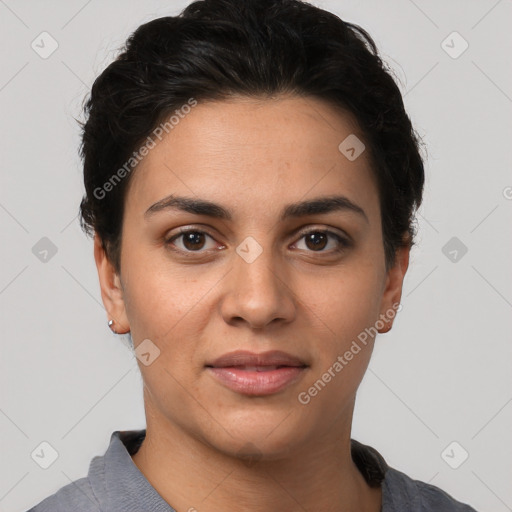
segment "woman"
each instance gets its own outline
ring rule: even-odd
[[[417,136],[405,111],[399,89],[381,61],[372,39],[365,31],[307,3],[291,0],[207,0],[192,3],[180,16],[160,18],[139,27],[128,40],[124,52],[96,79],[87,105],[81,152],[86,193],[81,205],[82,226],[94,237],[94,253],[109,327],[118,334],[130,334],[143,378],[147,428],[142,431],[114,431],[107,453],[92,460],[88,476],[66,486],[34,507],[31,511],[254,511],[293,510],[390,512],[395,511],[475,511],[436,487],[416,481],[388,465],[377,451],[350,438],[356,392],[367,368],[377,334],[390,331],[400,305],[402,286],[414,240],[414,214],[422,199],[424,172]]]

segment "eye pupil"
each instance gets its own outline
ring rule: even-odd
[[[340,248],[335,250],[340,252],[350,244],[337,235],[329,231],[317,230],[319,231],[311,231],[307,233],[303,233],[301,237],[308,249],[313,252],[324,253],[324,250],[328,244],[330,237],[334,239]],[[174,240],[181,239],[182,249],[177,249],[178,251],[203,253],[203,249],[206,243],[206,239],[209,235],[201,231],[183,230],[180,234],[173,237],[168,241],[166,241],[166,245],[174,245]],[[332,251],[326,254],[334,253],[336,251]]]
[[[183,235],[183,243],[186,248],[190,250],[199,249],[204,245],[204,234],[199,232],[189,232],[184,234]]]
[[[327,235],[324,233],[318,232],[314,232],[307,235],[306,236],[306,245],[311,249],[323,249],[325,246],[327,242]],[[309,245],[310,241],[312,244],[312,246]],[[321,240],[318,239],[321,238]]]

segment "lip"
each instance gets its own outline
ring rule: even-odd
[[[308,366],[303,360],[281,351],[272,351],[261,353],[256,353],[240,350],[228,353],[205,365],[207,370],[215,379],[228,388],[238,393],[251,396],[264,396],[276,393],[284,389],[302,377]]]
[[[237,366],[283,366],[298,367],[309,366],[303,361],[297,357],[282,351],[276,350],[260,353],[256,353],[245,350],[237,350],[223,355],[211,362],[206,364],[206,366],[219,368]]]

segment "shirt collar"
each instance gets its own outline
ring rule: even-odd
[[[156,512],[176,512],[162,497],[144,476],[132,460],[131,455],[136,452],[145,436],[145,430],[133,430],[131,431],[116,431],[112,433],[109,446],[103,457],[96,457],[92,460],[89,472],[89,477],[94,492],[100,503],[101,510],[108,512],[150,510]]]
[[[146,430],[115,431],[111,435],[109,447],[103,456],[95,457],[91,462],[88,476],[95,494],[103,511],[110,512],[137,510],[150,510],[156,512],[176,512],[162,497],[144,476],[132,460],[131,456],[136,453],[145,438]],[[384,481],[385,474],[389,467],[382,456],[373,448],[351,439],[351,454],[354,462],[370,486],[377,487]]]

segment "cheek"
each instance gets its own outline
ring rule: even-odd
[[[359,332],[375,322],[379,315],[380,297],[382,286],[382,277],[373,263],[366,264],[362,264],[340,267],[338,271],[320,279],[312,277],[303,280],[301,296],[303,301],[317,318],[341,341],[345,341],[352,336],[356,336]]]
[[[160,349],[170,355],[175,352],[180,352],[183,356],[187,351],[187,347],[192,347],[196,342],[197,333],[201,331],[206,321],[205,307],[201,300],[205,293],[198,289],[191,289],[187,290],[179,289],[181,282],[175,279],[166,284],[166,280],[160,276],[156,283],[146,278],[143,290],[139,287],[133,295],[131,293],[129,302],[130,306],[127,312],[134,340],[151,339],[158,345]]]
[[[143,251],[131,246],[127,241],[123,265],[126,270],[123,274],[125,306],[134,341],[147,338],[164,341],[168,337],[172,338],[172,332],[180,332],[187,323],[185,319],[192,315],[196,317],[201,309],[201,304],[208,292],[215,284],[219,278],[215,272],[210,272],[200,276],[191,266],[183,265],[179,267],[166,258],[165,249],[161,248]]]
[[[378,318],[378,314],[380,282],[377,274],[369,269],[363,272],[351,271],[350,275],[342,275],[338,278],[326,281],[323,291],[317,290],[311,295],[306,303],[310,308],[309,319],[315,324],[308,327],[316,339],[316,364],[311,369],[311,374],[301,387],[299,401],[303,405],[323,412],[326,421],[333,422],[355,393],[367,369],[373,348],[373,334],[371,330],[365,331],[373,325]]]
[[[364,330],[370,328],[379,317],[379,303],[382,277],[374,264],[361,262],[357,265],[352,265],[340,269],[338,274],[322,281],[322,286],[311,287],[309,296],[304,293],[306,307],[305,311],[313,325],[305,326],[316,339],[316,353],[317,363],[313,368],[309,377],[300,390],[305,393],[304,399],[315,403],[314,407],[326,408],[334,414],[354,394],[364,375],[370,359],[373,347],[373,332]],[[339,405],[333,408],[333,404]]]

